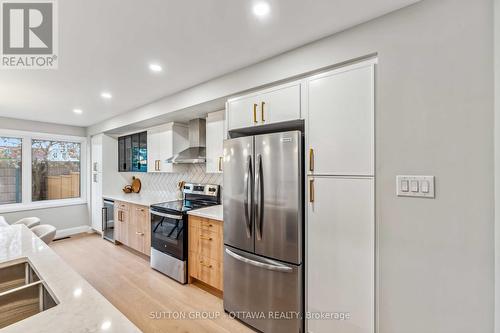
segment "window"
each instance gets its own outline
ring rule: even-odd
[[[79,142],[57,141],[33,139],[31,148],[32,156],[32,201],[52,200],[74,198],[80,198],[80,175],[81,165],[80,161],[81,149],[81,145]]]
[[[87,158],[86,137],[39,133],[0,129],[0,214],[10,212],[73,205],[86,204],[86,193],[87,187],[86,182]]]
[[[22,138],[2,137],[0,135],[0,204],[9,204],[22,202]]]

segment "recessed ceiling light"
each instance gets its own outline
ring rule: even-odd
[[[111,93],[107,92],[102,92],[101,95],[102,98],[107,99],[111,99],[112,97]]]
[[[162,67],[161,65],[152,63],[152,64],[149,65],[149,69],[153,72],[157,72],[157,73],[162,71]]]
[[[258,17],[264,17],[268,15],[270,11],[270,5],[266,2],[257,2],[253,7],[253,13]]]
[[[73,112],[76,114],[81,114],[84,112],[80,109],[73,109]]]

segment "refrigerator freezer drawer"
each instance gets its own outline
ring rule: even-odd
[[[297,266],[265,258],[225,246],[224,251],[224,308],[237,318],[263,332],[288,333],[303,332],[303,322],[301,318],[303,313],[303,281],[302,265]]]

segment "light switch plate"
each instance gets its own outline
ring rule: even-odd
[[[397,175],[396,178],[396,188],[397,196],[409,197],[435,198],[435,186],[434,176],[407,175]],[[410,184],[410,188],[408,188],[408,184]]]

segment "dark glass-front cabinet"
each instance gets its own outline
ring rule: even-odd
[[[135,134],[124,136],[118,138],[118,159],[119,163],[118,168],[119,172],[147,172],[147,131]]]
[[[126,142],[125,144],[126,139],[131,137],[119,137],[118,140],[118,171],[121,172],[125,172],[130,171],[130,166],[131,164],[129,160],[127,160],[126,153],[125,154],[126,148],[125,150]],[[130,157],[130,152],[129,155]]]

